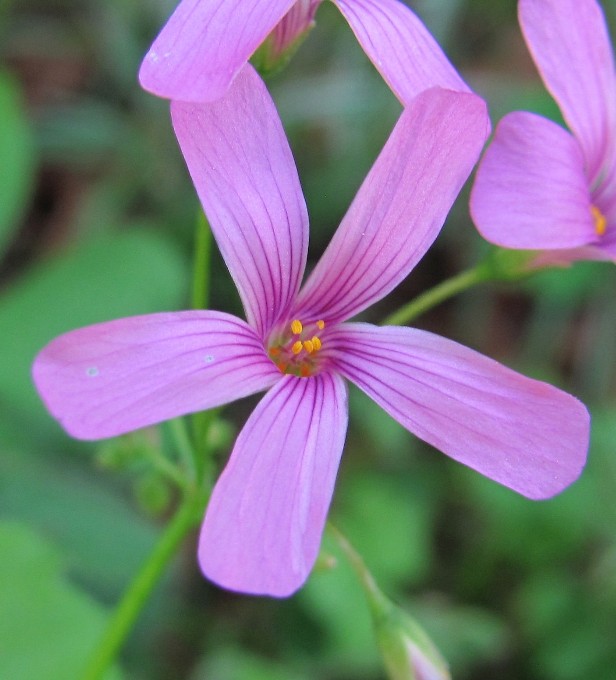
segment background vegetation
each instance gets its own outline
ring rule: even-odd
[[[140,58],[174,5],[174,0],[0,0],[0,677],[15,680],[71,680],[95,644],[109,612],[151,548],[175,501],[174,492],[146,465],[153,445],[169,436],[164,427],[96,445],[67,438],[38,401],[28,374],[33,355],[52,337],[70,328],[132,314],[178,309],[188,306],[193,239],[198,203],[170,128],[167,103],[142,92],[135,81]],[[367,398],[352,390],[351,427],[330,516],[359,549],[384,590],[420,620],[444,653],[457,680],[613,680],[616,663],[616,316],[614,312],[615,266],[587,263],[534,276],[522,285],[484,285],[418,319],[417,325],[465,343],[527,374],[553,382],[584,400],[593,412],[593,436],[588,466],[581,480],[559,497],[541,504],[528,501],[447,459],[403,430]],[[197,570],[194,536],[186,544],[140,619],[111,678],[141,680],[379,680],[384,678],[359,585],[332,544],[323,547],[338,565],[324,558],[300,594],[282,601],[231,595],[205,582]],[[322,251],[397,118],[399,105],[373,69],[335,8],[325,2],[317,14],[318,24],[287,69],[269,83],[291,141],[311,215],[311,260]],[[558,119],[559,113],[540,83],[517,29],[514,0],[420,0],[412,3],[473,87],[489,101],[494,123],[509,109],[530,109]],[[486,247],[471,225],[464,193],[434,247],[409,279],[365,318],[376,321],[418,293],[476,262]],[[214,254],[211,296],[213,308],[240,312],[239,301],[223,262]],[[226,408],[215,433],[221,466],[252,401]],[[603,0],[614,28],[616,2]]]

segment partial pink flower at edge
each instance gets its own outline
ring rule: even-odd
[[[497,126],[493,140],[480,163],[471,197],[471,212],[477,228],[487,240],[504,247],[545,251],[536,258],[536,265],[564,264],[583,259],[616,260],[616,79],[613,56],[604,16],[596,0],[519,0],[519,18],[526,41],[546,85],[559,105],[571,132],[540,116],[525,112],[509,113]]]
[[[142,62],[139,77],[142,87],[156,95],[175,100],[191,102],[213,101],[222,97],[241,68],[268,37],[275,43],[274,48],[282,52],[310,26],[321,0],[182,0],[157,37]],[[405,104],[420,92],[435,86],[462,91],[468,88],[423,24],[409,8],[398,0],[332,0],[350,24],[364,50],[401,102]]]
[[[203,524],[198,557],[205,575],[226,589],[257,594],[288,596],[304,583],[316,559],[345,438],[348,413],[346,379],[351,380],[408,429],[462,463],[531,498],[550,498],[576,479],[585,463],[589,422],[587,411],[576,399],[547,384],[526,378],[459,344],[412,328],[374,326],[346,321],[383,297],[406,277],[436,238],[451,206],[476,161],[490,128],[484,103],[473,94],[434,89],[420,94],[405,110],[323,256],[300,291],[306,260],[308,225],[305,204],[290,150],[273,104],[260,78],[247,66],[224,98],[212,104],[172,103],[174,129],[211,227],[242,298],[248,322],[220,312],[200,311],[149,315],[105,323],[68,333],[51,342],[37,357],[33,370],[35,382],[49,410],[73,436],[89,439],[108,437],[269,389],[244,426],[213,492]]]

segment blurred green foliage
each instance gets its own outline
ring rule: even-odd
[[[171,0],[25,0],[0,4],[0,514],[0,678],[73,679],[103,625],[106,615],[154,543],[160,517],[175,499],[158,477],[143,474],[140,437],[97,445],[70,441],[46,413],[30,384],[29,367],[35,353],[52,337],[73,327],[125,315],[181,308],[188,304],[192,239],[198,203],[172,136],[167,104],[140,91],[135,78],[142,53],[175,3]],[[540,503],[529,502],[461,467],[412,437],[360,393],[351,391],[351,427],[332,509],[333,520],[351,538],[387,594],[408,609],[425,627],[449,661],[457,680],[612,680],[616,666],[616,446],[616,317],[613,310],[614,265],[583,264],[535,277],[519,287],[505,285],[474,290],[419,319],[418,325],[464,342],[528,374],[549,380],[580,396],[593,410],[593,439],[588,467],[581,480],[557,499]],[[285,602],[225,594],[202,580],[195,563],[195,539],[190,540],[141,618],[113,677],[145,680],[382,680],[383,675],[360,588],[335,546],[324,542],[324,558],[301,593]],[[269,82],[293,146],[311,216],[311,262],[321,253],[397,117],[400,107],[368,62],[336,10],[326,2],[317,13],[318,24],[287,69]],[[515,0],[419,0],[414,4],[472,85],[489,100],[494,121],[510,109],[527,108],[559,120],[559,113],[538,79],[515,24]],[[437,243],[414,273],[370,318],[377,320],[417,293],[474,262],[485,246],[470,224],[464,193]],[[238,298],[218,254],[213,261],[212,306],[237,312]],[[226,409],[225,435],[244,420],[247,405]],[[603,0],[610,19],[616,18],[616,2]],[[122,451],[134,452],[131,464],[117,464]]]

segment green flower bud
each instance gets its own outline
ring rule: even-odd
[[[390,680],[451,680],[447,664],[434,644],[419,624],[400,608],[394,605],[383,596],[377,610],[372,605],[373,624],[378,645]]]

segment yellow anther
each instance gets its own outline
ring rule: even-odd
[[[319,330],[323,330],[325,326],[325,322],[322,320],[318,320],[316,323],[316,325]]]
[[[607,221],[600,209],[593,205],[591,207],[591,213],[595,223],[595,231],[598,236],[602,236],[606,233],[607,227]]]
[[[322,344],[320,340],[317,336],[314,336],[311,340],[313,347],[313,351],[317,351],[321,349]]]
[[[302,342],[298,340],[293,345],[291,349],[292,353],[295,355],[299,354],[302,350],[303,346]]]
[[[302,333],[303,327],[301,321],[296,319],[292,321],[291,326],[291,331],[294,335],[298,335]]]
[[[314,350],[314,346],[312,341],[311,340],[307,340],[303,342],[303,347],[308,354],[311,354]]]

